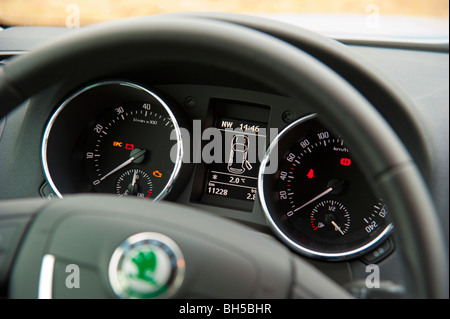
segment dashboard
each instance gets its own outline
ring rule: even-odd
[[[39,196],[54,200],[82,193],[104,193],[119,197],[135,197],[136,201],[162,201],[172,202],[240,223],[277,240],[343,286],[366,279],[366,265],[379,264],[385,280],[401,287],[406,285],[398,275],[402,268],[395,235],[395,225],[390,218],[391,209],[366,178],[360,163],[346,142],[346,137],[331,129],[316,111],[314,102],[308,98],[294,99],[258,80],[258,74],[251,79],[236,72],[209,65],[163,64],[122,71],[75,83],[68,77],[36,94],[0,122],[0,199],[5,200]],[[308,43],[299,46],[326,64],[361,93],[391,125],[412,156],[428,185],[448,239],[448,48],[417,50],[378,43],[361,45],[335,42],[328,51]],[[47,28],[11,28],[0,32],[0,52],[5,58],[20,54],[53,37],[76,31]],[[394,298],[399,290],[387,290],[382,292]]]
[[[388,209],[381,199],[377,199],[342,138],[332,133],[319,122],[316,115],[306,115],[293,122],[278,134],[277,128],[267,132],[271,106],[282,104],[291,109],[298,109],[294,103],[285,104],[274,96],[271,101],[256,96],[246,101],[235,99],[239,94],[228,91],[221,94],[202,98],[209,103],[204,106],[202,120],[194,119],[189,129],[177,123],[189,122],[180,115],[176,116],[161,96],[139,85],[128,82],[111,81],[93,84],[73,94],[56,109],[45,129],[42,145],[42,158],[45,177],[52,191],[47,196],[63,197],[70,194],[94,192],[136,197],[145,200],[160,200],[169,194],[176,183],[184,183],[178,179],[183,165],[193,165],[193,185],[189,201],[196,203],[239,210],[244,214],[252,211],[259,190],[265,216],[282,238],[289,238],[286,242],[296,250],[316,257],[341,258],[366,252],[385,236],[392,227],[388,221]],[[189,108],[196,107],[191,96]],[[266,155],[268,140],[273,141]],[[289,122],[284,113],[284,121]]]

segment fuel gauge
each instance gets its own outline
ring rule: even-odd
[[[350,213],[344,205],[335,200],[324,200],[317,204],[312,210],[310,219],[313,230],[318,232],[322,237],[329,239],[334,239],[345,235],[348,231],[350,227]]]

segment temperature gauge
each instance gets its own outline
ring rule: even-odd
[[[122,196],[135,196],[142,199],[150,199],[153,191],[153,185],[150,176],[145,172],[139,169],[131,169],[126,171],[118,178],[116,186],[116,191],[117,195]]]

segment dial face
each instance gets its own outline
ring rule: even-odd
[[[387,233],[391,226],[388,220],[388,208],[375,194],[352,156],[343,139],[325,128],[314,115],[294,123],[284,130],[270,147],[271,151],[263,163],[266,165],[270,157],[277,156],[278,170],[273,174],[264,175],[264,165],[260,171],[261,191],[260,196],[268,221],[276,233],[295,250],[312,256],[331,259],[335,258],[344,259],[360,254],[374,245]]]
[[[86,146],[86,169],[89,180],[95,192],[108,193],[115,193],[120,196],[133,194],[140,198],[148,199],[157,197],[163,190],[167,184],[175,165],[171,160],[170,155],[172,144],[169,139],[174,126],[170,118],[152,109],[148,103],[128,103],[111,109],[105,112],[93,126],[90,131]],[[127,190],[134,177],[133,187]]]
[[[151,177],[145,172],[139,169],[131,169],[124,172],[118,179],[116,185],[116,192],[119,197],[126,196],[135,196],[138,198],[146,200],[151,198],[153,191],[153,186]]]
[[[70,96],[55,112],[49,122],[45,131],[42,148],[43,165],[46,178],[55,194],[60,198],[64,194],[87,192],[112,193],[119,196],[132,195],[138,198],[157,200],[167,195],[180,171],[183,151],[181,132],[176,119],[168,105],[156,94],[137,84],[119,81],[109,81],[90,85]]]
[[[311,211],[310,218],[311,227],[315,232],[320,233],[320,236],[329,240],[336,240],[348,233],[351,224],[350,213],[344,205],[335,200],[328,199],[328,200],[321,201],[314,206]]]

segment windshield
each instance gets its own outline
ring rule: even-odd
[[[176,12],[229,12],[261,15],[314,30],[333,37],[346,36],[371,36],[434,40],[448,40],[449,0],[292,0],[121,0],[0,0],[0,24],[4,26],[18,26],[35,25],[46,26],[60,26],[70,28],[76,28],[91,24],[118,19]]]

